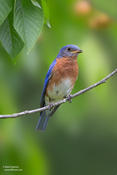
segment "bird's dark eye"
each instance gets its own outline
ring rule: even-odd
[[[71,51],[71,48],[66,49],[69,51]]]

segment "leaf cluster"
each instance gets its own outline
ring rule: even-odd
[[[46,15],[48,14],[47,11],[46,6],[46,2],[45,0],[43,4],[43,0],[40,2],[37,0],[0,0],[0,40],[1,44],[6,51],[12,58],[18,55],[18,54],[25,46],[28,54],[32,48],[37,40],[42,30],[42,29],[44,22],[44,18],[48,18],[44,16],[44,10]]]

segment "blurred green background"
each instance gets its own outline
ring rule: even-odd
[[[105,84],[92,90],[74,99],[71,104],[67,103],[61,106],[49,122],[46,132],[39,132],[34,130],[39,117],[38,113],[14,119],[0,119],[0,175],[15,175],[19,174],[26,175],[69,175],[73,174],[86,175],[117,175],[117,98],[117,77],[115,76]],[[45,76],[49,66],[57,55],[61,47],[68,44],[77,44],[84,52],[78,57],[79,69],[79,78],[72,93],[89,86],[105,76],[117,67],[117,9],[117,0],[110,1],[102,0],[83,1],[67,0],[48,0],[47,3],[49,8],[51,29],[45,25],[36,45],[28,55],[26,54],[25,49],[13,60],[7,54],[4,49],[0,45],[0,114],[5,114],[23,111],[27,109],[31,109],[38,108],[42,89]],[[20,172],[6,172],[3,166],[19,166]]]

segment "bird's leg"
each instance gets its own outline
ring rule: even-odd
[[[53,107],[52,101],[54,100],[50,98],[49,99],[49,110],[51,111]]]
[[[53,106],[53,104],[49,104],[49,110],[51,110]]]
[[[72,101],[70,93],[67,97],[66,97],[70,104]]]

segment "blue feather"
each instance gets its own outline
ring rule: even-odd
[[[41,112],[41,114],[38,122],[36,128],[38,130],[45,130],[47,126],[49,118],[53,115],[60,105],[56,106],[51,110],[48,110]]]
[[[47,111],[43,111],[41,114],[36,127],[37,130],[45,130],[46,129],[49,117],[49,114],[48,116]]]
[[[52,73],[52,71],[56,63],[56,59],[55,59],[50,66],[45,78],[44,87],[42,93],[40,102],[40,106],[43,107],[45,104],[45,94],[47,85]]]
[[[47,86],[48,83],[50,78],[51,78],[52,72],[53,69],[56,63],[56,59],[55,59],[50,66],[48,72],[47,72],[44,84],[44,86],[41,97],[40,106],[41,107],[45,106],[45,94]],[[48,120],[51,115],[51,112],[53,111],[46,110],[48,111],[43,111],[40,113],[40,117],[38,123],[36,127],[36,129],[45,130],[48,122]]]

